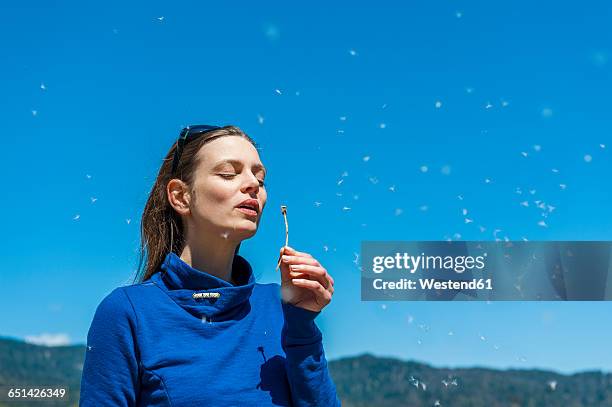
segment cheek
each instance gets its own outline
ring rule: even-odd
[[[216,182],[212,182],[201,186],[198,190],[197,197],[199,202],[198,207],[204,211],[212,209],[214,212],[223,209],[223,205],[229,205],[233,202],[233,198],[236,192],[232,187],[227,184]]]

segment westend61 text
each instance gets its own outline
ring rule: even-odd
[[[450,280],[446,281],[438,281],[434,279],[418,279],[418,286],[416,281],[403,278],[396,281],[385,281],[382,279],[373,279],[373,285],[374,289],[381,290],[391,289],[406,290],[415,290],[419,288],[423,290],[478,290],[486,289],[488,290],[492,290],[492,279],[477,279],[458,281],[454,281]]]

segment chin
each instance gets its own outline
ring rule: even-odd
[[[251,225],[249,226],[244,226],[243,224],[239,225],[237,225],[235,229],[235,233],[244,239],[248,239],[256,234],[258,228],[258,224],[251,223]]]

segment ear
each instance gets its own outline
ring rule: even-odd
[[[186,215],[190,213],[190,206],[191,196],[189,192],[188,186],[182,181],[178,179],[173,179],[168,182],[166,190],[167,196],[168,201],[173,208],[181,215]]]

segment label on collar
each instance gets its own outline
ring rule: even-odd
[[[209,298],[218,298],[220,297],[220,293],[216,292],[206,292],[202,293],[193,293],[193,295],[192,295],[194,299]]]

